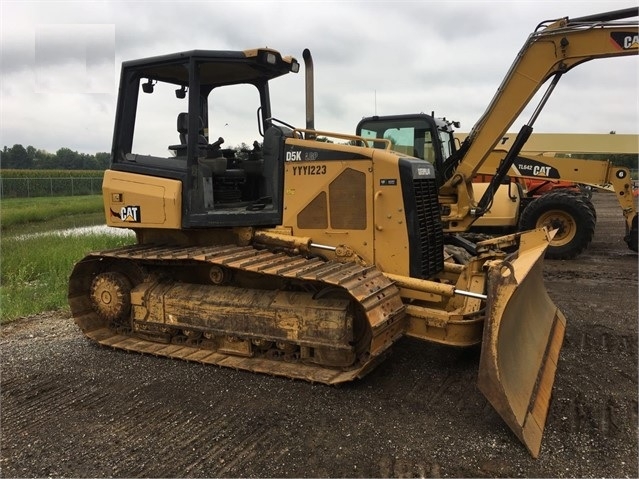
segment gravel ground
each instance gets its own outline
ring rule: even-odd
[[[595,238],[587,252],[574,261],[546,261],[545,274],[547,291],[567,316],[568,323],[540,457],[533,460],[475,387],[479,352],[457,350],[404,339],[395,346],[392,356],[364,379],[337,388],[101,348],[83,337],[66,312],[48,312],[4,325],[0,331],[1,370],[0,474],[6,477],[637,477],[637,387],[637,255],[628,250],[622,240],[623,222],[613,194],[596,193],[593,198],[599,218]]]

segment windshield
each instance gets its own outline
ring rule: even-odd
[[[389,140],[391,143],[391,149],[403,154],[432,161],[436,158],[432,135],[431,131],[423,128],[416,128],[412,126],[395,127],[388,124],[370,125],[361,128],[360,136],[367,138],[380,138]],[[383,148],[384,144],[377,143],[373,145],[378,148]]]
[[[438,129],[438,133],[441,145],[442,151],[442,159],[446,159],[452,155],[455,150],[454,145],[454,136],[452,131],[448,130]]]

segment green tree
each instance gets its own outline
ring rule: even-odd
[[[107,169],[110,165],[111,157],[110,153],[104,152],[100,152],[95,154],[95,156],[98,167],[98,169],[102,170]]]
[[[79,153],[68,148],[61,148],[55,153],[50,153],[46,151],[30,145],[25,148],[21,144],[17,144],[10,148],[5,145],[0,153],[0,168],[9,169],[69,169],[92,170],[103,170],[108,168],[110,164],[110,154],[105,152],[97,153],[95,155],[83,153]]]
[[[21,144],[15,144],[12,148],[8,149],[5,146],[2,157],[2,168],[13,169],[28,169],[31,163],[26,149]]]
[[[80,154],[81,164],[81,168],[79,169],[88,170],[96,170],[98,169],[98,165],[96,159],[94,155],[84,154]]]
[[[35,155],[34,164],[34,168],[39,169],[57,169],[57,159],[56,155],[45,151],[46,150],[37,150]]]
[[[638,169],[638,164],[639,158],[637,155],[627,154],[620,154],[618,155],[612,155],[610,159],[613,164],[617,166],[622,166],[626,167],[630,169]]]
[[[34,165],[34,163],[37,151],[35,147],[34,147],[30,145],[26,147],[27,157],[27,168],[29,169],[33,169]]]
[[[7,146],[4,146],[2,151],[0,155],[0,169],[3,168],[11,168],[8,165],[10,161],[10,152]]]
[[[56,153],[57,160],[58,164],[57,168],[62,169],[82,169],[82,158],[80,154],[68,148],[60,148]]]

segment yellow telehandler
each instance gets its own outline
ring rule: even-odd
[[[458,347],[481,345],[479,387],[535,458],[539,452],[565,326],[565,317],[552,302],[543,286],[542,259],[553,233],[544,228],[477,244],[476,255],[460,265],[446,251],[435,168],[425,161],[371,146],[364,138],[315,130],[313,108],[313,65],[309,50],[303,52],[306,68],[306,128],[296,128],[274,118],[269,95],[269,82],[301,68],[296,60],[267,47],[243,51],[196,50],[123,62],[115,121],[111,164],[104,177],[103,192],[107,225],[134,230],[137,244],[89,254],[75,265],[69,280],[68,299],[75,322],[89,339],[114,348],[329,384],[359,379],[377,365],[400,337],[407,336]],[[242,123],[241,135],[264,138],[240,154],[213,136]],[[317,141],[320,136],[365,142],[365,147]],[[473,199],[461,190],[452,206],[458,212]],[[518,246],[516,252],[504,253],[504,247]]]

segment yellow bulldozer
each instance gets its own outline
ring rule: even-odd
[[[539,453],[566,320],[549,297],[542,282],[542,260],[553,233],[544,228],[478,243],[474,256],[460,265],[447,250],[435,167],[424,160],[373,147],[362,137],[319,131],[314,126],[313,65],[309,50],[303,52],[306,74],[306,126],[298,129],[274,117],[268,85],[279,77],[301,70],[296,59],[265,47],[243,51],[194,50],[122,63],[110,167],[104,175],[103,192],[107,226],[134,230],[137,242],[126,247],[90,253],[75,265],[69,281],[68,299],[74,320],[89,339],[114,348],[335,385],[362,377],[374,368],[402,336],[458,347],[481,346],[478,386],[535,458]],[[240,124],[245,138],[263,138],[246,149],[223,148],[222,130]],[[461,189],[451,205],[458,213],[473,199]],[[323,136],[344,140],[344,144],[317,141]]]

